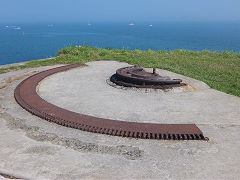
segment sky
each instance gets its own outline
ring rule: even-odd
[[[0,0],[0,22],[82,22],[113,21],[125,21],[129,22],[142,21],[236,21],[240,22],[240,0]]]

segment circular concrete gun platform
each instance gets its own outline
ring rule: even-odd
[[[50,76],[56,73],[62,72],[73,68],[77,68],[82,66],[75,64],[55,68],[41,72],[30,77],[21,82],[17,87],[14,94],[16,101],[25,109],[31,113],[49,121],[65,126],[91,132],[112,135],[117,136],[138,138],[147,139],[182,140],[205,140],[202,132],[193,124],[166,124],[131,122],[117,120],[113,120],[95,117],[78,113],[64,109],[50,103],[43,99],[38,95],[36,91],[37,87],[41,81]],[[115,98],[110,93],[111,101],[114,101]],[[145,72],[145,74],[149,74],[152,75],[152,73]],[[121,107],[115,107],[121,111]],[[67,89],[66,85],[63,89]],[[58,81],[60,83],[66,83]],[[143,103],[142,106],[146,106]],[[105,109],[106,112],[109,109]],[[157,76],[156,72],[154,75]],[[144,98],[147,100],[147,97]]]
[[[0,103],[0,134],[1,138],[0,145],[0,173],[11,175],[17,177],[36,179],[167,179],[238,179],[240,173],[239,153],[240,143],[235,137],[239,136],[239,128],[240,98],[236,97],[211,89],[205,84],[196,80],[163,70],[156,70],[159,74],[182,79],[188,86],[161,91],[148,89],[124,88],[110,83],[109,78],[117,69],[129,64],[112,61],[89,62],[87,66],[80,67],[52,75],[40,82],[37,89],[37,93],[43,100],[56,106],[76,113],[99,118],[138,123],[169,124],[196,124],[210,140],[206,141],[165,141],[128,138],[92,133],[57,125],[33,116],[18,105],[14,99],[13,93],[15,88],[23,79],[18,79],[0,90],[1,105]],[[30,75],[53,67],[44,67],[40,68],[22,70],[5,74],[1,77],[0,82],[6,79],[18,76],[22,74]]]

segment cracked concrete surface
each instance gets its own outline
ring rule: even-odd
[[[79,68],[51,76],[42,82],[39,87],[39,94],[50,102],[66,108],[87,114],[110,117],[117,119],[133,121],[146,121],[172,123],[195,122],[205,135],[211,139],[207,142],[201,141],[168,141],[131,139],[91,133],[64,127],[48,122],[30,114],[21,108],[15,101],[13,95],[14,90],[18,83],[35,71],[41,71],[55,66],[21,70],[0,75],[0,84],[13,77],[19,77],[0,90],[0,175],[5,174],[25,179],[155,179],[239,179],[240,175],[240,142],[237,138],[240,134],[240,98],[236,97],[211,89],[202,82],[166,71],[160,71],[175,78],[180,77],[195,88],[173,90],[169,92],[141,91],[134,89],[125,89],[109,86],[106,82],[108,75],[112,74],[115,68],[125,66],[125,63],[111,62],[90,62],[87,67]],[[104,109],[111,105],[111,102],[123,106],[120,100],[126,98],[141,103],[149,103],[147,110],[141,109],[141,105],[123,107],[125,114],[111,108],[110,112],[99,110],[99,106]],[[83,87],[85,75],[81,73],[92,73],[88,80],[89,84]],[[183,101],[181,107],[173,106],[176,97]],[[192,99],[197,99],[193,105],[194,111],[188,111]],[[158,111],[160,106],[166,111],[165,115]],[[151,117],[149,110],[155,106],[155,111]],[[170,110],[166,108],[167,102],[171,104]],[[205,114],[198,113],[202,105],[202,110]],[[65,85],[68,90],[61,90]],[[206,111],[211,107],[214,111]],[[70,81],[71,76],[76,77]],[[106,71],[101,71],[103,67]],[[116,97],[113,102],[112,97]]]

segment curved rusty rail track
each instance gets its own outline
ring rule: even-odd
[[[20,83],[15,89],[14,96],[17,102],[26,110],[32,114],[51,122],[57,123],[57,124],[89,132],[105,134],[117,136],[138,138],[147,139],[156,139],[179,140],[205,140],[203,134],[199,128],[194,124],[162,124],[142,123],[113,120],[95,117],[77,113],[58,107],[48,102],[43,99],[37,94],[36,89],[40,81],[49,76],[56,73],[68,70],[74,68],[82,66],[80,65],[74,64],[60,67],[44,71],[31,76]]]

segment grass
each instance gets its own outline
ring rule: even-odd
[[[207,50],[201,51],[178,50],[166,51],[160,51],[146,50],[148,51],[136,50],[114,49],[109,48],[103,49],[86,46],[80,47],[69,47],[62,49],[58,52],[57,57],[54,59],[42,61],[31,61],[24,65],[20,66],[3,69],[0,69],[0,74],[11,70],[56,64],[69,64],[74,63],[83,64],[89,61],[100,60],[116,60],[129,63],[129,64],[138,65],[146,67],[154,67],[168,70],[203,81],[211,87],[220,91],[240,97],[240,53],[237,53],[226,51],[220,53],[216,52],[206,51]]]

